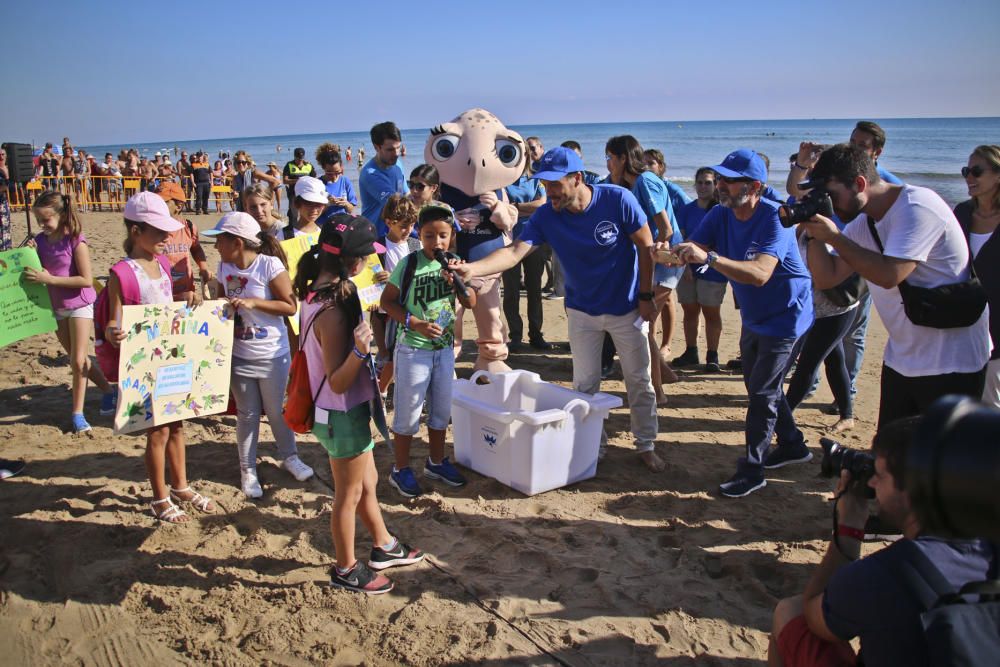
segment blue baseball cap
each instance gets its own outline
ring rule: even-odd
[[[719,165],[708,167],[723,177],[732,178],[746,178],[766,183],[768,174],[766,166],[762,158],[754,150],[744,148],[731,152]]]
[[[578,154],[571,149],[560,146],[549,150],[534,164],[535,171],[533,178],[544,180],[558,180],[571,173],[586,171]]]

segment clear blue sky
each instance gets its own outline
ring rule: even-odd
[[[5,64],[0,72],[3,100],[0,127],[1,140],[58,141],[65,135],[81,145],[361,130],[388,118],[405,128],[425,128],[473,106],[484,106],[509,124],[658,120],[967,116],[1000,115],[1000,0],[843,2],[618,1],[444,2],[291,1],[191,2],[4,0],[0,13]]]

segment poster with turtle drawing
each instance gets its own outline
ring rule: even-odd
[[[116,433],[129,433],[180,420],[224,412],[228,402],[234,329],[232,308],[223,300],[213,300],[191,307],[179,301],[172,304],[124,306],[121,326],[127,337],[122,341],[119,365],[119,395],[114,424]]]

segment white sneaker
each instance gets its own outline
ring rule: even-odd
[[[251,499],[256,499],[262,497],[263,491],[256,473],[255,469],[241,471],[241,486],[242,490],[247,497]]]
[[[306,464],[296,455],[292,455],[284,460],[280,466],[288,472],[299,481],[304,481],[313,476],[314,472],[312,468]]]

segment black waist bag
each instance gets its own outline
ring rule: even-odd
[[[929,288],[917,287],[904,280],[898,286],[907,318],[915,325],[941,329],[970,327],[979,320],[987,304],[987,293],[975,273],[970,251],[970,276],[967,281]],[[884,254],[884,247],[877,233],[874,220],[868,216],[868,226],[880,252]]]

